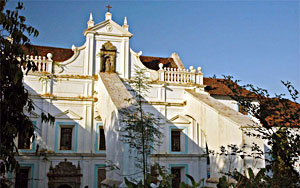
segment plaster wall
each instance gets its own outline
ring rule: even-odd
[[[229,144],[236,144],[237,146],[241,146],[243,141],[242,136],[242,132],[240,129],[239,125],[234,122],[227,117],[222,116],[216,110],[204,103],[187,94],[186,97],[187,100],[186,113],[191,116],[194,117],[197,122],[199,122],[201,130],[203,130],[208,147],[208,149],[216,152],[220,152],[220,146],[226,146]],[[228,162],[221,156],[215,155],[210,157],[211,167],[210,165],[211,173],[211,177],[217,177],[221,176],[220,171],[225,171],[226,173],[229,169]],[[235,165],[234,166],[238,169],[242,168],[242,161],[238,159],[234,160]]]
[[[213,95],[212,97],[216,99],[220,102],[237,111],[238,111],[238,106],[237,102],[233,100],[228,96],[221,96]]]
[[[83,45],[83,46],[76,49],[76,51],[72,50],[74,51],[74,54],[70,59],[60,63],[63,67],[54,66],[56,67],[54,69],[56,74],[61,75],[67,75],[65,74],[72,75],[88,75],[86,71],[85,73],[86,67],[89,67],[88,62],[85,61],[85,60],[88,55],[86,46],[87,42]],[[89,75],[91,75],[90,73]]]

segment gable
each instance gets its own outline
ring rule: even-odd
[[[84,35],[88,34],[89,33],[94,33],[102,35],[120,36],[124,36],[131,37],[132,35],[130,32],[125,29],[115,22],[111,20],[106,20],[84,31]]]
[[[169,120],[167,121],[173,124],[190,124],[191,123],[188,119],[188,118],[181,115],[177,115],[173,117]]]

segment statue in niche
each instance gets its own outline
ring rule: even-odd
[[[105,72],[112,72],[112,66],[111,61],[109,56],[105,58]]]
[[[101,49],[100,50],[100,72],[107,72],[111,73],[115,72],[115,68],[116,52],[117,52],[116,47],[112,45],[112,43],[108,41],[104,44],[103,44]]]

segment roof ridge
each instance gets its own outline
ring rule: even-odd
[[[31,44],[31,46],[36,47],[50,48],[60,49],[69,50],[73,50],[70,48],[65,48],[59,47],[47,46],[37,45]]]
[[[173,59],[172,57],[164,57],[152,56],[148,56],[142,55],[139,57],[147,57],[160,58]]]

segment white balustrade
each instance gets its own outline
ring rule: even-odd
[[[43,56],[34,56],[30,55],[32,56],[27,55],[26,58],[27,62],[28,60],[34,62],[37,68],[36,72],[46,72],[50,73],[52,72],[52,68],[53,64],[52,66],[53,61],[52,59],[52,55],[53,54],[49,53],[48,52],[47,57]]]
[[[186,83],[203,84],[203,74],[201,71],[201,67],[199,67],[197,68],[198,72],[195,70],[193,66],[189,66],[191,67],[188,69],[165,68],[163,68],[163,64],[160,63],[159,66],[160,69],[158,70],[159,74],[159,80],[162,81],[172,83]]]

